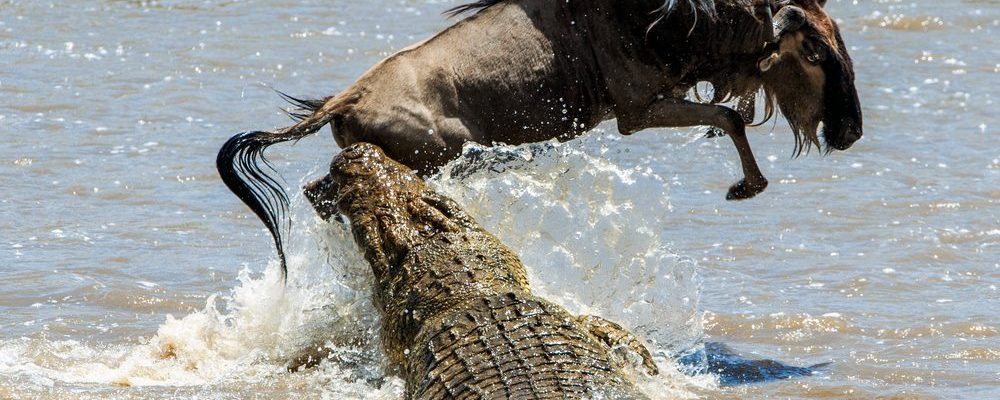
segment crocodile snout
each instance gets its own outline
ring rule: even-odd
[[[331,174],[338,184],[345,185],[350,182],[344,182],[360,178],[367,178],[376,174],[391,172],[400,173],[405,173],[408,169],[392,160],[388,159],[379,147],[366,143],[359,143],[346,147],[331,163]]]
[[[384,158],[384,152],[378,147],[368,143],[358,143],[349,146],[342,151],[341,156],[350,160],[364,158],[371,158],[379,160],[379,161]]]
[[[373,213],[381,203],[382,207],[390,203],[400,206],[406,203],[404,193],[413,188],[412,179],[406,179],[410,172],[408,168],[388,158],[379,147],[366,143],[358,143],[345,148],[335,157],[330,166],[330,174],[310,182],[304,186],[305,196],[323,219],[330,220],[342,213],[350,217],[352,213]]]

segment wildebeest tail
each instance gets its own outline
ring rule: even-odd
[[[293,126],[273,132],[243,132],[232,137],[221,148],[217,156],[216,165],[221,178],[228,188],[260,218],[273,237],[281,266],[283,279],[287,274],[286,258],[283,248],[283,234],[288,228],[290,222],[287,216],[289,200],[281,183],[269,173],[278,173],[264,156],[264,150],[274,144],[301,139],[319,130],[336,116],[331,110],[324,108],[325,101],[296,99],[281,93],[282,97],[294,105],[298,106],[301,110],[288,112],[290,116],[299,121]]]

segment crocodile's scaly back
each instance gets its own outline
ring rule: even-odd
[[[393,365],[400,369],[405,380],[407,398],[422,399],[466,398],[643,398],[622,370],[622,360],[611,353],[611,346],[634,350],[643,357],[645,366],[655,374],[655,366],[642,343],[615,324],[595,317],[577,318],[559,306],[531,295],[524,267],[512,251],[478,225],[455,202],[427,188],[423,181],[406,167],[385,156],[379,148],[366,143],[347,147],[332,163],[330,175],[309,185],[306,191],[316,210],[327,219],[341,213],[349,219],[354,236],[375,274],[375,303],[382,315],[382,345]]]
[[[416,340],[415,353],[419,355],[407,360],[407,388],[412,398],[423,399],[464,398],[539,399],[589,398],[595,397],[633,399],[642,397],[619,371],[618,360],[613,359],[606,344],[599,342],[577,323],[575,318],[560,307],[536,297],[515,293],[507,293],[474,299],[463,309],[444,318],[422,333]]]

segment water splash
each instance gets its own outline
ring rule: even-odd
[[[526,266],[535,293],[557,302],[576,314],[597,314],[621,323],[666,354],[689,348],[702,336],[701,315],[697,308],[699,285],[694,261],[676,254],[662,233],[671,213],[668,186],[664,179],[641,165],[629,166],[605,145],[607,138],[598,135],[567,144],[549,143],[487,148],[468,144],[459,160],[448,165],[431,183],[439,191],[453,198],[492,233],[517,252]]]
[[[344,227],[323,223],[309,215],[313,223],[300,223],[307,230],[290,243],[291,280],[284,286],[277,262],[271,262],[262,274],[255,274],[246,269],[239,274],[239,284],[227,295],[211,295],[204,309],[179,318],[168,315],[153,337],[132,344],[94,345],[72,341],[50,341],[42,337],[0,342],[0,372],[26,391],[48,392],[64,386],[97,390],[132,387],[188,387],[198,393],[233,392],[252,387],[255,392],[302,390],[323,393],[335,380],[338,394],[356,393],[363,398],[396,398],[402,384],[386,377],[377,338],[378,323],[369,295],[371,277],[367,265]],[[327,358],[334,361],[302,374],[288,374],[287,369],[309,356]],[[297,199],[297,208],[305,210],[305,200]]]
[[[271,262],[263,273],[241,272],[238,285],[227,295],[212,296],[204,309],[178,319],[169,315],[153,337],[136,344],[106,346],[32,339],[0,343],[0,370],[20,385],[28,381],[37,392],[65,386],[78,393],[136,386],[151,390],[186,390],[210,397],[252,389],[256,393],[308,392],[321,397],[400,398],[403,384],[386,373],[378,341],[379,320],[370,300],[371,274],[345,225],[320,221],[300,194],[292,199],[295,231],[289,241],[289,282],[283,286],[277,262]],[[689,397],[685,387],[696,381],[682,375],[668,356],[692,346],[702,335],[695,261],[678,256],[661,234],[671,212],[667,182],[640,163],[627,160],[628,154],[608,152],[604,137],[598,136],[561,145],[555,142],[515,147],[467,147],[461,157],[428,182],[438,190],[452,197],[491,232],[518,252],[528,268],[534,292],[579,314],[597,314],[622,323],[658,349],[661,377],[639,379],[643,389],[657,397]],[[286,368],[311,357],[325,359],[318,368],[290,374]]]

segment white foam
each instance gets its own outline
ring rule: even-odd
[[[57,382],[104,388],[138,386],[165,387],[206,387],[206,391],[242,390],[245,385],[272,385],[274,381],[306,386],[338,377],[344,390],[360,393],[383,393],[366,382],[383,377],[382,359],[377,340],[377,320],[369,299],[370,273],[344,227],[314,221],[299,224],[308,228],[307,234],[296,236],[289,245],[289,282],[284,286],[276,262],[270,263],[263,274],[253,274],[248,270],[241,271],[238,285],[226,296],[210,296],[205,309],[180,318],[168,315],[154,336],[137,344],[107,345],[39,339],[24,339],[0,343],[0,373],[18,382],[43,382],[38,391]],[[349,372],[335,364],[302,374],[287,374],[285,365],[302,354],[325,344],[338,349],[338,358],[353,367]],[[382,388],[393,394],[398,383],[391,382]],[[323,393],[329,388],[316,384],[312,391]],[[297,200],[298,208],[305,208],[303,200]]]

